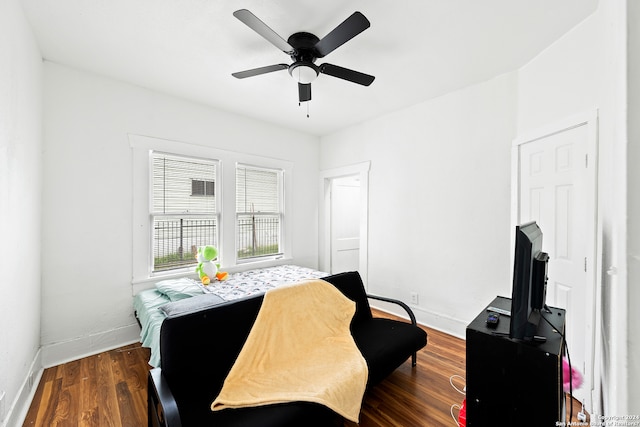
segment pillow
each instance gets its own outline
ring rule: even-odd
[[[201,310],[223,303],[225,300],[214,294],[204,294],[174,302],[166,303],[158,308],[168,317],[176,316]]]
[[[204,294],[203,290],[197,282],[191,279],[185,278],[178,279],[170,279],[158,282],[155,285],[157,290],[167,296],[172,301],[177,301],[199,295]]]

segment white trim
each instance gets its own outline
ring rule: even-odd
[[[320,258],[319,260],[320,270],[330,272],[331,246],[331,234],[330,213],[331,203],[330,194],[331,182],[333,179],[348,176],[358,175],[360,182],[360,240],[359,271],[366,288],[368,281],[368,196],[370,161],[366,161],[361,163],[327,170],[320,172],[319,205],[319,229],[320,235],[319,240],[320,244],[319,252]]]
[[[42,366],[45,368],[56,366],[89,356],[97,354],[127,345],[140,342],[140,329],[139,324],[135,323],[130,325],[91,335],[56,343],[46,345],[41,348],[42,354]]]
[[[609,344],[609,353],[601,359],[604,365],[603,390],[604,400],[601,413],[610,415],[629,414],[632,406],[629,400],[629,390],[638,379],[629,377],[629,365],[632,360],[629,332],[629,310],[637,309],[629,305],[629,268],[627,234],[630,229],[628,225],[629,203],[629,193],[628,170],[631,166],[628,162],[628,145],[637,143],[629,140],[629,122],[636,119],[628,115],[629,98],[636,98],[634,84],[638,77],[629,75],[629,50],[634,48],[635,41],[629,36],[629,25],[637,25],[632,15],[635,8],[629,9],[630,0],[599,1],[599,7],[603,10],[606,53],[604,58],[606,83],[604,100],[608,119],[607,129],[603,129],[603,138],[607,139],[606,156],[607,166],[614,168],[606,171],[609,175],[604,183],[608,187],[605,191],[612,194],[606,201],[613,204],[607,208],[607,224],[602,224],[601,230],[607,234],[607,265],[603,267],[607,276],[604,281],[609,300],[605,302],[609,315],[606,338]]]
[[[516,146],[541,139],[575,128],[585,125],[597,125],[598,109],[595,108],[586,112],[575,114],[555,122],[549,123],[532,130],[524,132],[515,139],[514,140],[512,145]]]
[[[0,420],[0,426],[22,426],[26,417],[32,401],[36,392],[43,373],[42,356],[41,350],[38,350],[22,383],[14,400],[6,413],[4,420]]]
[[[590,291],[586,295],[586,307],[592,307],[590,330],[591,352],[586,359],[590,363],[589,372],[583,373],[591,379],[591,403],[590,408],[599,408],[601,404],[600,378],[601,374],[600,359],[600,348],[596,343],[601,334],[601,282],[598,278],[601,274],[602,249],[598,237],[599,224],[598,203],[598,110],[595,108],[586,112],[577,114],[522,134],[513,141],[512,148],[511,204],[512,242],[515,227],[521,217],[519,209],[519,193],[520,147],[524,144],[538,140],[582,126],[587,126],[587,154],[588,158],[586,200],[587,207],[586,211],[591,213],[587,218],[587,227],[592,231],[587,239],[587,287]]]

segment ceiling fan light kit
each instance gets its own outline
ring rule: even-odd
[[[290,75],[296,79],[298,83],[305,84],[309,84],[317,78],[319,74],[319,68],[312,63],[299,62],[295,62],[288,67]]]
[[[361,12],[355,12],[322,39],[310,33],[300,32],[292,34],[286,41],[252,13],[244,8],[233,13],[234,16],[279,49],[291,57],[293,63],[289,65],[285,64],[277,64],[234,73],[232,75],[239,79],[250,77],[286,69],[293,78],[298,82],[299,96],[299,103],[311,101],[311,83],[321,74],[325,74],[365,86],[369,86],[376,77],[328,63],[319,66],[315,64],[317,58],[322,58],[368,28],[371,24]]]

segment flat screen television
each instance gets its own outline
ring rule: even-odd
[[[509,338],[526,341],[534,341],[538,338],[536,335],[540,318],[540,310],[545,308],[547,274],[548,254],[542,251],[543,234],[535,220],[516,226],[513,280]]]

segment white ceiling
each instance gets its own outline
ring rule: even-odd
[[[324,135],[348,126],[490,78],[519,68],[558,38],[596,10],[597,0],[328,0],[22,0],[45,59],[103,75],[247,116],[317,135]],[[233,10],[247,8],[284,38],[298,31],[311,32],[321,38],[355,11],[360,11],[371,21],[371,27],[317,63],[327,62],[377,76],[371,87],[365,87],[322,74],[312,85],[312,100],[309,104],[310,118],[306,118],[306,106],[298,107],[297,83],[285,70],[241,80],[231,77],[232,72],[291,61],[287,56],[233,16]]]

